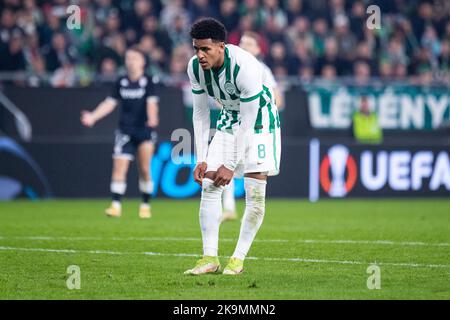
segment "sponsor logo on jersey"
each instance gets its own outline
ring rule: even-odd
[[[145,94],[145,89],[143,88],[127,89],[129,88],[120,88],[120,94],[122,98],[127,99],[138,99],[142,98]]]

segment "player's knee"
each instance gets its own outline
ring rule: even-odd
[[[224,187],[222,186],[217,186],[219,187],[214,186],[214,181],[208,178],[204,178],[202,182],[202,199],[209,200],[220,198],[222,194]]]

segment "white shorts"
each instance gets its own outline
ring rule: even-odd
[[[235,177],[241,177],[246,173],[255,173],[259,172],[271,176],[277,175],[279,171],[281,152],[281,140],[280,129],[276,128],[274,132],[270,133],[255,133],[251,136],[250,141],[246,146],[244,158],[237,166],[235,172]],[[207,158],[207,171],[215,171],[229,159],[235,157],[236,149],[234,141],[234,135],[220,131],[217,130],[209,146]]]

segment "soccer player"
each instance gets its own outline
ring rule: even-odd
[[[258,33],[250,31],[246,31],[242,36],[240,40],[239,46],[243,49],[249,52],[257,58],[259,59],[262,66],[263,76],[263,85],[271,89],[274,93],[277,108],[282,108],[283,104],[283,97],[277,84],[273,74],[269,67],[265,63],[260,60],[261,50],[260,44],[261,40]],[[237,218],[234,193],[234,179],[225,188],[223,192],[223,210],[222,221],[238,219]]]
[[[223,271],[224,274],[235,275],[242,273],[244,260],[261,225],[265,214],[265,197],[267,177],[278,174],[281,148],[279,115],[274,102],[272,90],[263,85],[263,72],[260,62],[250,53],[234,45],[225,44],[226,34],[225,28],[217,19],[205,18],[193,24],[190,34],[192,38],[195,52],[188,65],[188,70],[193,96],[193,121],[197,161],[194,171],[194,180],[202,186],[202,190],[199,217],[203,244],[203,258],[198,261],[194,268],[187,270],[185,274],[203,274],[219,271],[218,250],[219,228],[221,222],[222,210],[221,198],[224,187],[230,182],[234,175],[239,176],[244,175],[244,185],[246,196],[246,206],[238,241],[234,252]],[[217,122],[217,130],[208,148],[210,117],[208,95],[214,97],[223,107]]]
[[[139,188],[142,195],[142,202],[138,213],[141,218],[151,218],[150,196],[153,191],[153,184],[150,174],[150,165],[157,136],[155,129],[159,125],[158,108],[158,98],[155,94],[154,88],[151,78],[144,73],[146,62],[145,54],[135,46],[128,49],[125,54],[125,62],[127,74],[118,79],[111,94],[96,107],[92,112],[82,110],[81,119],[82,124],[90,128],[97,122],[112,112],[116,107],[120,105],[119,125],[115,135],[115,141],[113,155],[113,168],[110,189],[112,196],[112,203],[106,210],[106,214],[111,217],[120,217],[122,212],[121,203],[121,198],[125,193],[127,185],[126,178],[130,163],[137,152],[139,173]]]

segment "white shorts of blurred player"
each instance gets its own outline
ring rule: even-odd
[[[250,138],[245,150],[245,154],[243,159],[236,168],[234,177],[241,178],[245,173],[262,173],[271,176],[278,175],[279,171],[281,151],[281,140],[280,129],[276,128],[273,132],[267,133],[253,133]],[[220,131],[216,131],[208,149],[207,162],[207,171],[217,171],[218,168],[225,163],[226,159],[234,156],[236,152],[233,134]]]

